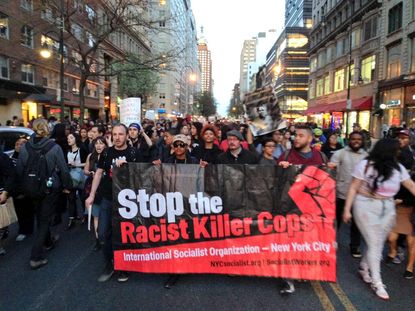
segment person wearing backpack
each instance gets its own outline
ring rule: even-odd
[[[59,196],[62,191],[68,193],[72,186],[72,182],[62,149],[53,140],[46,138],[49,134],[49,128],[46,119],[38,118],[33,123],[33,129],[35,133],[21,149],[16,165],[16,170],[23,193],[33,201],[35,207],[35,211],[37,222],[37,230],[35,235],[29,264],[32,269],[37,269],[47,264],[47,260],[43,251],[53,249],[57,238],[52,238],[49,227],[55,211],[55,206]]]

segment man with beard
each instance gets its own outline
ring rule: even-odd
[[[337,170],[336,179],[336,214],[337,230],[339,230],[341,222],[346,198],[352,179],[352,173],[359,162],[368,156],[368,154],[364,148],[364,135],[360,132],[352,132],[349,136],[349,144],[344,148],[335,152],[332,156],[330,163],[327,164],[329,168]],[[350,246],[351,254],[354,258],[358,258],[362,257],[361,253],[359,249],[361,240],[361,235],[352,217],[350,236]]]
[[[298,125],[295,129],[295,138],[293,144],[293,148],[285,152],[279,157],[278,161],[278,165],[284,168],[287,168],[292,165],[321,165],[327,163],[327,158],[324,154],[317,150],[311,147],[313,139],[313,132],[311,128],[306,126]],[[280,290],[280,294],[291,294],[295,292],[295,289],[293,280],[285,279]]]
[[[103,251],[106,263],[105,269],[98,279],[99,282],[104,282],[109,280],[114,272],[113,261],[112,232],[112,175],[114,166],[119,167],[128,162],[136,162],[136,148],[132,147],[127,144],[127,136],[128,128],[123,124],[116,124],[112,130],[113,146],[107,149],[102,155],[99,160],[92,184],[90,194],[85,203],[87,208],[91,207],[94,202],[100,204],[98,233],[98,237],[103,246]],[[124,272],[120,272],[118,279],[119,282],[124,282],[128,280],[128,274]],[[98,196],[97,195],[98,185],[99,187]]]
[[[243,149],[241,143],[244,139],[242,135],[238,130],[232,130],[227,133],[228,149],[225,153],[220,154],[217,158],[216,164],[258,164],[258,158],[256,154],[247,150]]]

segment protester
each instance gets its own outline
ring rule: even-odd
[[[280,130],[275,130],[272,134],[272,140],[274,141],[275,145],[275,147],[272,154],[274,158],[278,159],[282,153],[286,150],[283,145],[283,132]],[[257,145],[256,149],[259,154],[262,154],[263,150],[263,146],[265,142],[261,142],[263,143]],[[249,134],[247,134],[247,137],[249,137]],[[249,140],[248,138],[248,143],[250,143]]]
[[[363,135],[359,132],[352,132],[349,136],[349,145],[344,148],[334,153],[328,165],[332,169],[336,169],[336,218],[337,230],[340,229],[345,202],[348,190],[352,181],[352,173],[357,164],[365,158],[369,154],[364,150],[363,139]],[[353,218],[352,217],[350,232],[350,247],[351,255],[355,258],[359,258],[362,256],[360,251],[361,235]],[[329,140],[334,138],[330,135]]]
[[[165,163],[186,164],[199,164],[199,160],[196,158],[190,155],[190,153],[188,149],[190,144],[190,140],[187,136],[183,134],[181,134],[174,136],[174,137],[172,145],[173,149],[173,154],[167,159]]]
[[[25,196],[20,192],[18,190],[13,198],[13,202],[18,220],[19,227],[18,232],[18,236],[16,237],[16,241],[20,242],[24,240],[27,235],[31,235],[33,233],[34,225],[34,207],[31,199]],[[23,137],[18,139],[15,144],[15,150],[11,158],[13,162],[14,166],[16,166],[20,151],[21,147],[27,142],[27,139]]]
[[[283,135],[283,138],[281,144],[284,150],[290,150],[292,147],[292,137],[295,137],[295,133],[294,131],[294,136],[292,136],[293,134],[289,131],[285,131]]]
[[[84,174],[88,177],[85,183],[85,191],[88,198],[91,190],[92,183],[100,158],[104,151],[108,147],[106,141],[104,137],[98,137],[93,141],[94,149],[92,153],[88,155],[84,169]],[[94,224],[94,229],[96,240],[93,250],[96,251],[101,248],[101,244],[98,237],[99,214],[100,208],[100,204],[94,202],[92,206],[87,206],[88,210],[90,210],[90,214],[92,215]]]
[[[191,138],[192,136],[191,147],[192,149],[197,147],[201,144],[203,137],[201,134],[202,128],[203,128],[203,124],[199,122],[193,122],[191,125]]]
[[[133,147],[137,149],[138,162],[146,162],[144,163],[150,162],[151,157],[151,153],[150,149],[152,145],[152,142],[149,136],[145,132],[141,126],[137,123],[132,123],[129,125],[128,132],[129,144]]]
[[[78,218],[80,219],[83,218],[83,210],[80,215],[77,215],[77,194],[80,189],[83,189],[84,183],[84,179],[83,168],[85,165],[86,159],[88,155],[87,150],[84,149],[82,142],[79,135],[72,133],[74,134],[69,134],[67,138],[68,142],[69,149],[67,154],[68,164],[72,178],[73,183],[73,187],[68,195],[68,214],[69,218],[66,230],[72,229],[75,225],[75,219]]]
[[[415,204],[415,199],[409,191],[406,188],[402,187],[401,188],[395,197],[396,209],[396,223],[389,235],[388,239],[389,243],[389,251],[386,260],[388,262],[399,264],[403,261],[404,251],[403,245],[398,246],[398,237],[401,236],[404,240],[406,236],[408,246],[413,244],[413,227],[411,222],[411,218],[413,213],[413,208]],[[398,158],[399,163],[402,164],[410,173],[415,163],[414,156],[410,144],[410,134],[409,130],[401,130],[398,135],[399,142],[400,146]],[[411,271],[405,273],[405,277],[409,278],[413,277],[412,269]]]
[[[241,147],[246,150],[250,149],[249,148],[247,141],[246,142],[242,134],[238,131],[232,128],[234,127],[227,125],[222,127],[221,134],[222,142],[221,140],[219,148],[224,153],[228,151],[228,144],[229,146],[228,137],[228,133],[231,132],[233,133],[238,132],[241,139]]]
[[[357,225],[366,243],[367,247],[364,253],[360,264],[359,271],[364,281],[372,284],[372,288],[378,297],[387,300],[389,296],[382,281],[380,271],[380,264],[382,256],[383,247],[387,237],[394,224],[396,214],[393,196],[398,192],[401,184],[409,190],[415,196],[415,184],[410,178],[409,174],[403,166],[397,162],[397,158],[399,147],[399,142],[394,139],[382,139],[376,143],[367,158],[359,163],[352,174],[353,178],[346,200],[343,218],[344,222],[350,222],[352,217],[351,210],[353,204],[353,213]]]
[[[112,136],[114,146],[107,149],[100,157],[93,180],[90,194],[85,203],[87,208],[92,208],[93,204],[95,203],[100,205],[98,232],[99,239],[101,243],[106,264],[104,269],[98,280],[100,282],[106,282],[111,278],[114,272],[112,240],[112,173],[115,166],[119,167],[128,162],[136,162],[136,148],[128,145],[127,140],[128,128],[122,124],[113,125]],[[128,280],[128,274],[122,271],[118,277],[118,282],[124,282]],[[99,190],[97,195],[98,186],[100,186]]]
[[[243,148],[242,146],[243,138],[242,134],[236,130],[231,131],[227,132],[227,140],[228,150],[217,157],[217,162],[215,163],[222,164],[258,164],[258,158],[256,154]]]
[[[176,128],[172,128],[167,131],[166,131],[164,136],[159,141],[156,147],[157,147],[157,151],[155,157],[152,162],[154,163],[152,164],[160,164],[166,162],[167,160],[173,153],[174,152],[172,146],[173,140],[175,135],[179,134],[178,130]]]
[[[209,124],[204,126],[202,130],[200,135],[202,139],[199,144],[196,148],[192,150],[192,155],[200,161],[205,165],[210,163],[214,163],[217,161],[217,157],[221,154],[219,147],[214,143],[217,138],[217,131],[215,126]]]
[[[278,160],[278,165],[284,168],[287,168],[292,165],[321,165],[327,163],[327,158],[324,154],[317,150],[311,148],[311,144],[313,140],[313,132],[309,126],[300,126],[295,127],[295,138],[293,144],[293,148],[286,151],[282,154]],[[295,292],[295,288],[294,283],[292,280],[285,279],[281,288],[280,291],[281,294],[291,294]]]
[[[327,141],[322,145],[321,150],[326,156],[326,157],[330,160],[332,156],[336,151],[341,149],[343,148],[341,144],[338,141],[338,136],[337,134],[333,132],[328,137]]]
[[[279,159],[273,156],[275,148],[276,150],[276,145],[273,139],[267,139],[263,142],[263,146],[264,145],[262,154],[260,155],[258,164],[263,165],[273,166],[277,165],[277,160]]]
[[[44,247],[48,250],[52,249],[56,243],[57,237],[51,237],[49,225],[54,214],[59,195],[62,191],[68,193],[72,186],[72,183],[62,149],[54,142],[47,138],[49,131],[48,125],[46,119],[36,119],[33,123],[33,129],[35,133],[23,147],[22,145],[16,167],[17,173],[26,195],[28,195],[28,190],[36,191],[28,187],[38,187],[45,191],[42,193],[37,193],[38,197],[32,199],[35,206],[37,225],[37,229],[31,254],[30,261],[30,268],[37,269],[47,264],[48,260],[45,258]],[[30,174],[36,173],[39,176],[47,176],[46,180],[36,181],[36,183],[31,183]],[[37,167],[36,165],[42,164],[40,154],[44,154],[46,161],[46,172],[37,171],[45,166]]]

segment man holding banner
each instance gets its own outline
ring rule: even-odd
[[[112,186],[113,168],[122,166],[128,162],[136,162],[136,148],[132,147],[127,144],[127,140],[128,128],[123,124],[118,124],[112,128],[113,147],[108,148],[100,158],[97,167],[92,184],[90,195],[86,201],[86,207],[91,207],[94,202],[100,201],[99,223],[98,230],[98,237],[103,246],[103,251],[106,264],[105,268],[102,274],[98,279],[99,282],[104,282],[109,280],[114,273],[113,258],[112,235]],[[128,274],[120,273],[118,280],[123,282],[128,280]]]

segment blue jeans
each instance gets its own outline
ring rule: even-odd
[[[103,198],[99,205],[100,206],[99,213],[98,233],[98,237],[99,241],[104,245],[102,247],[105,260],[108,262],[113,262],[112,232],[112,202],[104,198]]]

